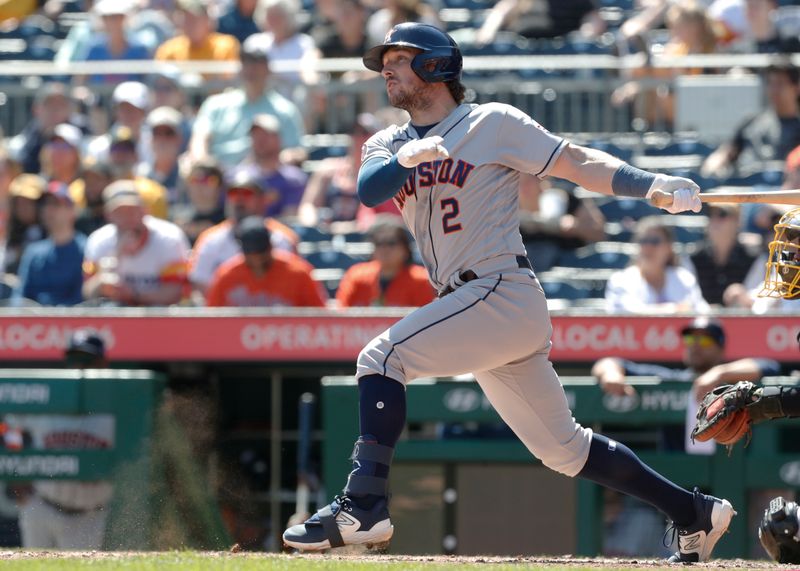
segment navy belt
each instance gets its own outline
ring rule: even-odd
[[[465,283],[478,279],[479,276],[472,270],[465,270],[459,274],[459,280]],[[517,266],[521,269],[528,269],[533,270],[532,264],[526,256],[518,255],[516,258]],[[441,298],[451,293],[456,289],[449,285],[437,296]]]

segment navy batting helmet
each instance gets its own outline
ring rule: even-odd
[[[364,65],[371,70],[379,72],[383,69],[383,55],[390,47],[406,47],[421,50],[413,59],[411,63],[412,70],[423,80],[429,83],[460,80],[463,60],[461,53],[454,39],[444,32],[434,26],[418,23],[402,23],[393,27],[387,35],[383,43],[368,50],[363,58]]]

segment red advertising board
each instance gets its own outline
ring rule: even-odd
[[[93,327],[106,339],[111,360],[174,361],[314,361],[323,362],[355,360],[361,348],[375,335],[388,327],[398,319],[397,314],[348,315],[341,313],[317,313],[241,315],[210,315],[205,311],[197,314],[131,316],[125,313],[32,315],[22,314],[0,316],[0,357],[6,361],[57,360],[71,331],[80,327]],[[689,319],[672,317],[553,316],[552,360],[559,362],[588,362],[604,356],[615,356],[648,361],[679,361],[681,356],[680,329]],[[800,362],[800,352],[795,338],[800,330],[800,317],[722,317],[728,339],[727,358],[768,357],[787,362]]]

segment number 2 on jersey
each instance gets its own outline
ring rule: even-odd
[[[448,234],[454,232],[459,231],[463,228],[460,223],[454,221],[460,213],[458,200],[452,197],[443,199],[440,202],[441,209],[444,212],[442,220],[443,230],[444,234]]]

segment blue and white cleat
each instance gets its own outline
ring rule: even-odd
[[[671,563],[688,563],[703,562],[708,560],[715,545],[727,530],[733,517],[736,513],[729,501],[700,493],[698,489],[694,488],[694,500],[697,519],[692,525],[684,527],[674,526],[678,539],[678,551],[667,560]]]
[[[378,500],[371,509],[360,509],[348,495],[337,496],[331,504],[323,508],[302,524],[293,526],[285,531],[283,535],[284,544],[302,551],[316,551],[349,545],[364,545],[370,549],[382,550],[386,549],[393,534],[393,526],[390,521],[386,498]]]

